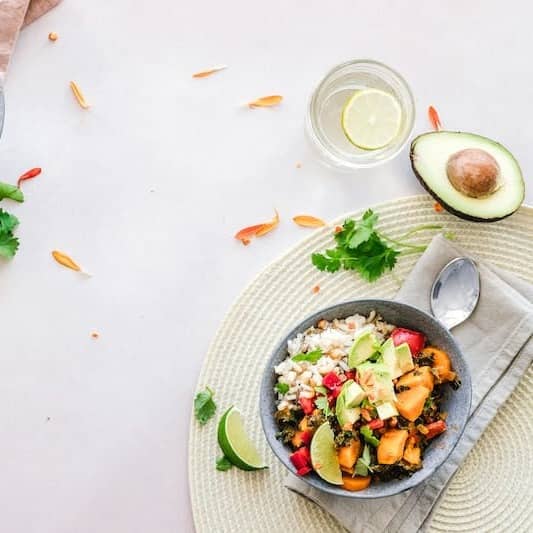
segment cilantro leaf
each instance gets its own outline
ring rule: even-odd
[[[323,386],[318,386],[314,387],[315,392],[325,395],[329,394],[328,393],[327,389]]]
[[[292,361],[296,362],[307,361],[313,364],[317,362],[322,356],[322,352],[321,348],[319,348],[307,353],[300,353],[292,357]]]
[[[358,460],[355,467],[355,474],[362,476],[367,476],[370,470],[372,472],[371,464],[371,460],[370,451],[367,444],[365,446],[362,455]]]
[[[14,185],[9,184],[0,182],[0,200],[7,198],[11,199],[18,202],[24,202],[24,197],[23,193],[21,189]]]
[[[315,404],[317,408],[323,411],[325,418],[329,417],[332,413],[331,408],[330,410],[329,403],[327,397],[323,396],[322,396],[315,399]]]
[[[334,255],[337,250],[333,249],[331,250],[326,250],[325,254],[316,253],[312,254],[312,264],[322,271],[335,272],[339,270],[341,266],[341,262],[339,258]]]
[[[194,409],[195,415],[200,424],[206,424],[208,420],[214,416],[216,409],[216,405],[213,399],[213,391],[208,387],[203,391],[199,392],[195,397],[194,402]]]
[[[19,240],[11,234],[11,231],[6,233],[0,233],[0,256],[10,259],[15,255],[18,249],[19,245]]]
[[[368,241],[370,237],[374,234],[374,225],[378,219],[378,215],[369,209],[364,214],[361,221],[356,225],[352,235],[351,236],[348,245],[351,248],[357,248],[361,244]]]
[[[216,469],[220,471],[226,471],[232,468],[233,464],[228,460],[226,456],[223,455],[223,456],[217,459],[216,462]]]
[[[8,213],[0,208],[0,233],[5,233],[12,232],[16,227],[20,223],[17,217]]]
[[[276,391],[282,394],[286,394],[289,390],[289,385],[285,383],[277,382],[274,387]]]
[[[373,431],[367,426],[365,425],[360,427],[360,434],[362,435],[365,442],[375,447],[379,445],[380,440],[376,437],[375,438]]]

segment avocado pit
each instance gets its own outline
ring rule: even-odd
[[[494,193],[498,188],[500,173],[500,166],[494,157],[484,150],[475,148],[470,148],[457,151],[449,157],[446,167],[446,172],[449,180],[455,189],[469,197],[480,198]]]

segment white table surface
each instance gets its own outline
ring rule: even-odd
[[[410,170],[406,151],[391,164],[349,176],[320,167],[305,141],[302,125],[308,94],[321,75],[334,64],[353,57],[375,57],[398,69],[411,83],[419,110],[416,132],[428,128],[425,109],[436,104],[447,128],[478,132],[500,140],[514,151],[528,180],[532,162],[533,129],[530,124],[533,72],[528,56],[532,46],[531,13],[512,11],[513,2],[389,2],[246,0],[223,2],[190,1],[66,0],[57,9],[21,33],[6,85],[7,117],[0,149],[0,179],[13,182],[27,168],[43,166],[43,176],[25,184],[26,204],[1,203],[20,218],[21,249],[13,262],[0,264],[2,343],[0,351],[0,529],[10,533],[173,533],[193,530],[188,491],[187,468],[189,414],[198,373],[210,339],[232,301],[262,267],[307,234],[289,221],[294,214],[305,212],[327,218],[375,203],[422,191]],[[276,232],[246,248],[231,238],[238,228],[270,218],[276,206],[284,220]],[[65,250],[95,275],[89,280],[52,262],[51,249]],[[281,108],[249,111],[241,103],[272,92],[285,95]],[[92,106],[88,112],[78,108],[67,85],[71,79],[78,82]],[[230,68],[208,79],[192,80],[191,73],[222,62]],[[56,44],[46,40],[50,30],[60,34]]]

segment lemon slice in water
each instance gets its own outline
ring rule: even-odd
[[[387,145],[399,134],[402,118],[402,110],[397,100],[392,94],[376,89],[364,89],[355,92],[349,99],[343,108],[341,121],[343,130],[349,141],[359,148],[370,150],[378,149]]]
[[[218,427],[218,442],[224,454],[231,463],[244,470],[256,470],[266,468],[254,445],[250,440],[244,428],[243,421],[240,412],[234,407],[230,407],[224,414],[220,420]]]
[[[337,485],[342,485],[342,473],[339,464],[336,451],[333,432],[328,422],[324,422],[316,431],[311,442],[310,452],[312,465],[314,469],[321,478],[330,483]]]

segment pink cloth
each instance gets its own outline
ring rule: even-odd
[[[17,37],[21,28],[29,24],[57,5],[62,0],[0,0],[0,82],[5,75],[8,65],[10,57],[14,48]]]

